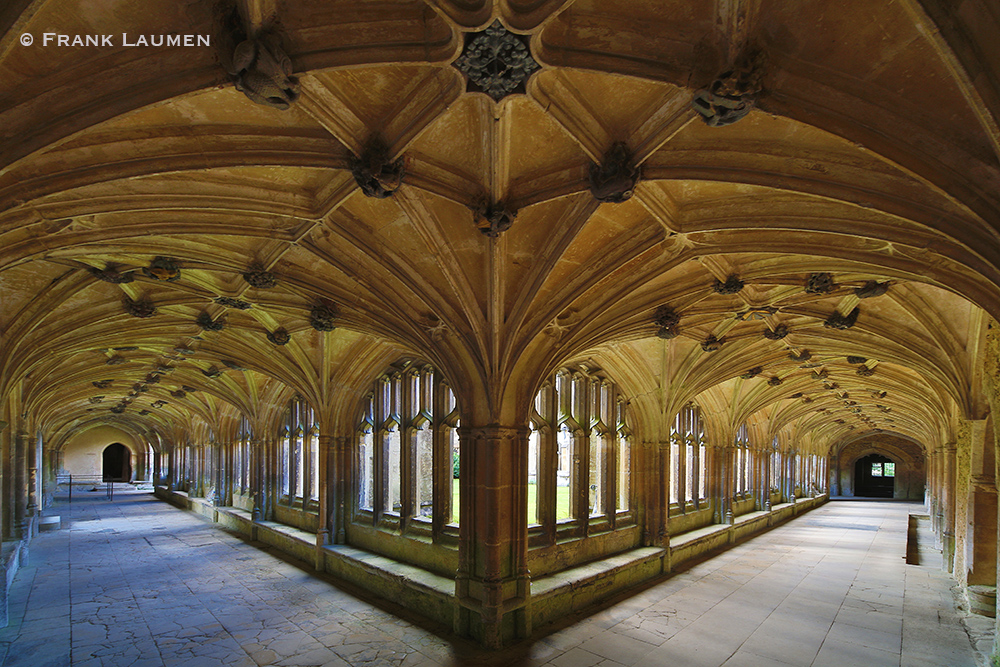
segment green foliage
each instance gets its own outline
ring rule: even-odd
[[[453,451],[453,478],[458,479],[460,475],[460,459],[458,451]]]

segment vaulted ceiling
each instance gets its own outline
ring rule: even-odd
[[[877,429],[934,442],[955,418],[981,410],[978,348],[988,317],[1000,314],[1000,8],[988,2],[820,0],[455,0],[341,1],[246,0],[238,5],[166,0],[11,0],[0,12],[0,396],[16,396],[40,427],[64,433],[91,423],[120,423],[148,433],[240,411],[263,425],[293,392],[348,420],[372,377],[403,355],[436,363],[454,383],[469,421],[483,424],[522,418],[541,379],[568,360],[603,367],[632,396],[651,437],[677,408],[695,398],[730,426],[763,414],[774,430],[791,426],[830,442]],[[519,92],[501,99],[467,90],[466,76],[453,65],[471,36],[497,21],[519,34],[540,66]],[[235,89],[225,67],[232,59],[233,16],[239,32],[277,34],[299,80],[299,96],[286,111],[259,105]],[[762,88],[749,115],[723,128],[704,124],[691,99],[749,53],[757,54]],[[641,178],[626,202],[602,203],[591,194],[591,164],[608,164],[614,146],[623,145]],[[366,197],[350,169],[375,144],[405,168],[401,187],[389,198]],[[138,35],[211,34],[212,47],[124,46]],[[43,45],[43,33],[114,36],[111,47]],[[517,213],[508,231],[482,233],[484,209]],[[320,332],[310,323],[322,305],[337,328]],[[252,284],[251,270],[274,277],[275,285]],[[676,317],[664,338],[662,320],[665,311]],[[743,288],[725,289],[731,275]]]

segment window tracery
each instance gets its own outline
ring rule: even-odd
[[[444,527],[458,523],[459,507],[457,476],[460,458],[457,430],[460,420],[454,392],[436,369],[426,364],[407,363],[380,376],[365,400],[357,430],[357,508],[361,520],[386,527],[440,532]]]
[[[237,432],[233,455],[234,478],[233,482],[235,492],[242,494],[248,493],[250,489],[250,475],[252,430],[248,419],[242,415]]]
[[[688,505],[693,508],[700,509],[707,504],[707,446],[704,427],[700,409],[696,404],[690,403],[682,408],[675,417],[670,436],[671,473],[670,488],[670,504],[681,506]]]
[[[309,511],[316,511],[315,505],[319,495],[318,465],[319,427],[314,409],[302,397],[295,397],[290,402],[284,416],[279,436],[278,466],[280,495],[281,501],[289,505],[297,505]]]
[[[615,384],[602,375],[578,369],[563,368],[543,384],[536,396],[531,413],[528,443],[528,523],[540,529],[550,543],[557,531],[584,536],[590,521],[607,522],[611,528],[625,520],[631,508],[632,470],[631,430],[627,420],[628,405]]]

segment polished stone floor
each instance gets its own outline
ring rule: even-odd
[[[975,665],[973,649],[954,608],[950,579],[933,564],[922,566],[905,564],[907,513],[923,511],[921,505],[892,502],[832,502],[800,518],[602,608],[590,617],[572,618],[501,654],[488,654],[386,604],[364,600],[364,592],[338,587],[303,568],[231,535],[200,518],[159,502],[148,494],[118,494],[112,503],[102,496],[58,504],[46,512],[63,516],[63,530],[41,534],[32,544],[30,565],[18,573],[10,597],[11,626],[0,631],[0,657],[8,667],[117,667],[174,666],[193,667],[277,665],[298,666],[550,665],[558,667],[699,666],[963,667]]]

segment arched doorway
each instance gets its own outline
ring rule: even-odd
[[[131,460],[131,451],[121,443],[113,443],[105,448],[103,452],[103,461],[102,472],[104,481],[127,482],[131,480],[132,473]]]
[[[889,458],[877,454],[873,454],[859,459],[855,465],[855,495],[860,496],[893,498],[895,485],[895,463]]]

